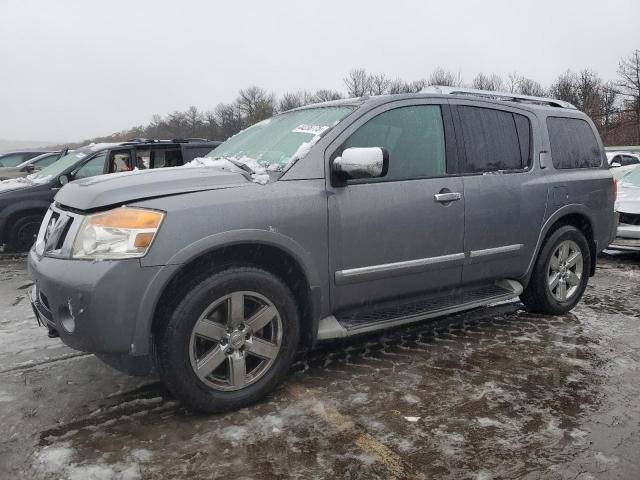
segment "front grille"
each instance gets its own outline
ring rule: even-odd
[[[632,225],[640,225],[640,215],[635,214],[621,213],[619,215],[619,223],[623,224]]]
[[[44,253],[52,253],[59,252],[63,245],[73,222],[73,218],[66,214],[52,209],[52,211],[45,229],[43,238],[44,246]]]

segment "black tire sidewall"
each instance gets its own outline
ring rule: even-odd
[[[212,275],[206,278],[185,295],[174,311],[160,336],[158,348],[161,375],[168,388],[192,408],[203,411],[214,412],[235,409],[251,404],[258,400],[279,383],[287,373],[297,349],[300,335],[299,313],[293,296],[283,282],[273,275],[257,268],[236,267]],[[191,333],[196,322],[204,310],[217,299],[234,291],[252,291],[263,295],[271,301],[278,311],[282,322],[283,334],[281,348],[273,364],[263,377],[254,383],[240,390],[232,391],[218,391],[209,387],[197,377],[191,366],[189,355],[189,344]]]
[[[538,290],[543,295],[547,309],[557,314],[565,313],[571,310],[580,300],[587,286],[591,264],[590,250],[587,242],[581,231],[572,226],[563,226],[554,232],[546,243],[539,258],[539,263],[536,269],[536,274],[534,281],[538,282]],[[581,250],[583,261],[583,271],[581,281],[578,289],[570,299],[564,302],[558,301],[553,295],[547,285],[547,274],[551,260],[552,255],[555,251],[560,243],[567,240],[571,240],[575,242]]]
[[[28,245],[28,246],[20,244],[18,236],[19,230],[29,224],[37,225],[36,234],[42,222],[43,216],[31,215],[27,215],[14,221],[11,225],[8,236],[8,248],[12,251],[26,251],[30,248],[32,244]]]

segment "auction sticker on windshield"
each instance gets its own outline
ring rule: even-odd
[[[320,135],[329,128],[329,126],[313,125],[302,124],[291,131],[294,133],[301,133],[315,135]]]

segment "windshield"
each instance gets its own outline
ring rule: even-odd
[[[16,166],[16,168],[21,168],[28,165],[32,164],[36,164],[44,159],[53,158],[59,154],[57,153],[47,153],[27,160],[23,162]]]
[[[637,187],[640,187],[640,168],[636,167],[628,173],[622,178],[621,182],[628,184],[630,184]]]
[[[69,152],[54,163],[44,168],[38,172],[28,176],[29,180],[42,181],[57,177],[70,167],[83,158],[85,158],[90,152],[78,150]]]
[[[352,111],[352,107],[319,107],[284,113],[258,123],[244,130],[232,137],[210,152],[207,157],[215,159],[230,159],[246,164],[255,170],[253,163],[272,171],[284,170],[291,164],[300,158],[304,157],[310,148],[320,137],[324,133],[334,126]]]

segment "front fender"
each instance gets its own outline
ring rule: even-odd
[[[139,304],[138,314],[131,349],[131,354],[138,355],[147,355],[150,351],[150,333],[156,308],[163,292],[171,280],[183,266],[205,254],[226,247],[244,244],[261,244],[278,248],[290,255],[300,266],[307,278],[313,297],[315,292],[319,294],[321,285],[319,274],[312,261],[310,254],[299,244],[289,237],[277,232],[257,229],[244,229],[240,230],[229,231],[208,236],[186,246],[173,255],[149,283],[144,295]],[[156,266],[144,262],[146,258],[141,258],[141,264],[142,268]],[[315,303],[314,308],[318,308],[319,299],[311,299]]]

